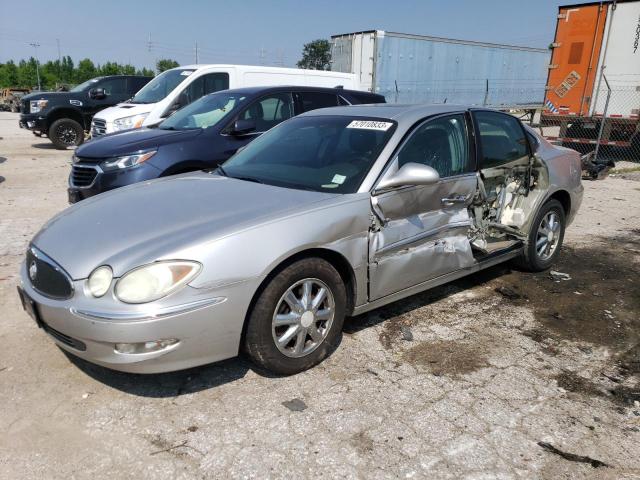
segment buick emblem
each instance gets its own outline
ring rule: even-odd
[[[29,276],[32,281],[35,281],[37,274],[37,266],[35,261],[32,261],[29,267],[28,274],[29,272]]]

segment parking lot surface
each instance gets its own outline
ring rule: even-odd
[[[172,374],[141,376],[108,371],[65,355],[22,310],[16,292],[19,266],[30,238],[48,218],[66,207],[66,187],[71,151],[54,150],[51,143],[17,127],[18,115],[0,112],[0,479],[66,478],[505,478],[639,478],[640,462],[640,180],[619,176],[585,184],[585,198],[578,217],[568,231],[556,273],[525,274],[503,265],[346,321],[341,347],[325,363],[297,376],[276,378],[255,370],[242,358]],[[72,244],[84,241],[80,230],[66,240]]]

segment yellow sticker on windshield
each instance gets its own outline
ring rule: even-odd
[[[345,128],[365,129],[369,130],[386,131],[394,124],[390,122],[385,122],[365,120],[354,120]]]

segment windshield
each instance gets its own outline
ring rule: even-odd
[[[183,81],[195,71],[192,69],[172,69],[164,72],[157,76],[139,91],[132,99],[130,103],[141,103],[145,104],[152,103],[156,103],[162,100]]]
[[[396,123],[389,120],[370,119],[341,116],[318,116],[314,117],[298,117],[283,123],[261,136],[226,162],[221,173],[236,178],[284,187],[335,193],[355,193],[366,175],[396,128]]]
[[[69,91],[72,92],[80,92],[84,91],[94,84],[98,82],[101,78],[95,78],[86,81],[78,85]]]
[[[178,111],[159,125],[160,129],[180,130],[200,128],[206,128],[214,125],[229,115],[234,108],[244,103],[247,97],[243,95],[224,92],[220,92],[205,96]]]

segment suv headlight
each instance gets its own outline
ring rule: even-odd
[[[30,113],[38,113],[43,110],[45,109],[48,104],[48,100],[31,100],[30,103]]]
[[[158,150],[154,150],[148,152],[124,156],[115,158],[110,160],[104,161],[99,166],[105,171],[112,171],[120,169],[124,169],[136,166],[146,161],[152,157]]]
[[[184,261],[161,261],[131,270],[118,280],[115,287],[115,295],[122,302],[133,304],[148,303],[159,299],[173,293],[193,279],[201,271],[201,266],[198,262]]]
[[[114,120],[113,125],[114,131],[118,131],[139,128],[143,125],[142,124],[148,115],[148,114],[142,114],[126,117],[121,118]]]

